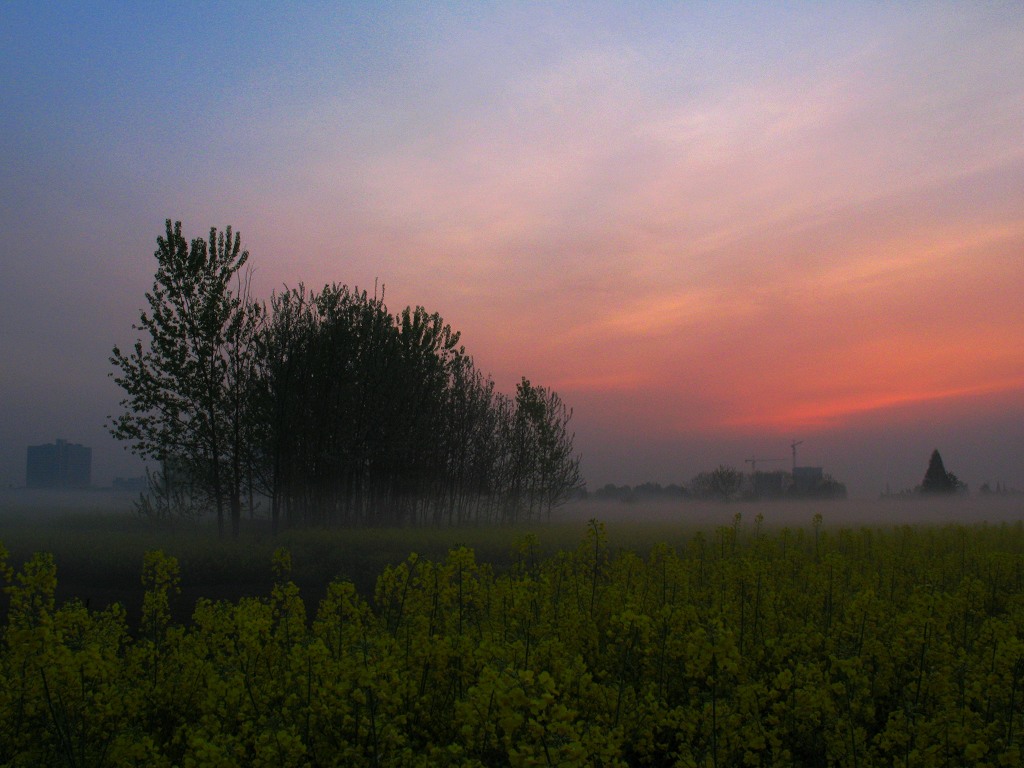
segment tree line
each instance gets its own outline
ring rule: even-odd
[[[722,464],[712,470],[701,471],[685,484],[671,484],[663,486],[659,483],[647,482],[635,486],[607,484],[589,494],[596,500],[630,502],[652,500],[741,501],[756,501],[778,499],[841,499],[846,497],[846,486],[825,472],[810,483],[802,483],[794,478],[791,473],[782,471],[764,472],[760,470],[746,474],[731,466]]]
[[[109,431],[135,454],[160,464],[141,507],[156,516],[214,509],[222,536],[228,520],[236,536],[244,513],[254,514],[260,496],[268,500],[272,525],[447,525],[520,522],[544,518],[583,484],[569,426],[572,413],[556,393],[522,378],[513,397],[497,391],[493,379],[478,370],[453,329],[437,314],[412,306],[392,315],[381,295],[333,283],[314,293],[301,285],[274,293],[267,303],[250,295],[248,254],[231,228],[187,241],[179,223],[167,219],[165,235],[158,237],[153,287],[145,296],[148,307],[133,328],[141,334],[131,350],[112,349],[113,380],[125,391],[120,415],[108,418]]]

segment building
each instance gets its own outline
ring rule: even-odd
[[[776,499],[783,497],[789,475],[784,471],[762,472],[753,472],[752,479],[752,497],[756,499]]]
[[[26,486],[30,488],[78,489],[91,487],[91,448],[57,439],[55,443],[27,447]]]

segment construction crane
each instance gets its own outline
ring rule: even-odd
[[[794,474],[795,474],[796,464],[796,449],[798,445],[802,444],[803,441],[795,441],[795,440],[791,443],[792,455],[792,465]]]
[[[762,462],[766,463],[782,461],[781,459],[770,459],[756,458],[756,457],[743,460],[747,463],[751,465],[751,473],[752,475],[756,473],[756,466],[757,462]]]

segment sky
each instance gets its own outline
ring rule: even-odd
[[[587,485],[683,482],[716,465],[787,469],[797,440],[797,464],[821,466],[863,498],[918,485],[934,448],[973,490],[985,482],[1024,488],[1024,10],[1020,2],[608,3],[53,3],[12,1],[0,8],[0,487],[24,484],[25,447],[62,438],[92,446],[94,484],[142,473],[142,465],[104,429],[121,400],[108,359],[113,345],[128,346],[155,269],[155,242],[170,217],[192,238],[231,224],[250,253],[255,292],[264,298],[285,286],[382,285],[391,311],[420,304],[452,324],[479,368],[510,393],[521,377],[555,390],[569,406]]]

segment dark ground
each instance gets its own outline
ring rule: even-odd
[[[838,501],[759,504],[701,504],[685,501],[644,503],[576,502],[557,511],[555,523],[528,528],[305,530],[270,536],[265,521],[247,521],[239,541],[219,541],[211,523],[155,527],[130,513],[130,500],[98,494],[82,498],[58,494],[33,495],[24,491],[0,495],[0,541],[11,553],[9,561],[16,569],[37,550],[53,553],[57,567],[57,602],[79,599],[91,609],[101,609],[118,601],[125,607],[131,627],[138,623],[144,591],[141,581],[143,552],[159,548],[180,560],[182,592],[171,601],[174,620],[188,623],[197,599],[228,600],[269,596],[274,580],[271,569],[272,552],[280,545],[291,550],[293,561],[292,579],[299,587],[311,618],[332,579],[350,579],[363,597],[371,601],[376,580],[385,567],[403,562],[411,552],[433,560],[443,559],[448,550],[461,544],[474,548],[478,561],[491,563],[499,571],[514,562],[516,545],[528,532],[537,535],[540,555],[577,546],[586,534],[587,520],[597,518],[606,524],[610,546],[644,552],[657,542],[681,546],[694,531],[734,525],[738,513],[741,534],[753,531],[759,513],[765,528],[808,527],[819,512],[826,527],[882,527],[957,523],[969,525],[1024,520],[1024,497],[976,497],[941,500]],[[6,621],[7,593],[0,594],[0,617]]]

